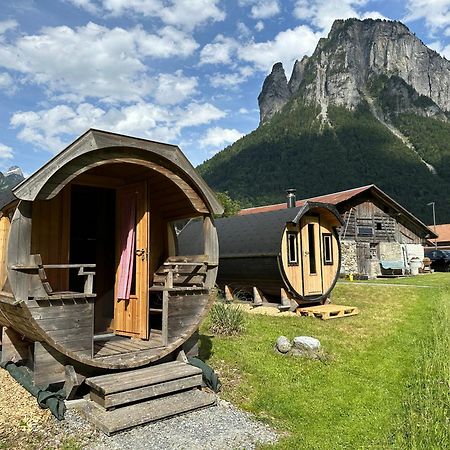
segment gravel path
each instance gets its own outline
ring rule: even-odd
[[[110,437],[103,435],[94,443],[85,448],[92,450],[185,450],[189,449],[218,450],[231,449],[235,450],[246,449],[255,449],[258,444],[277,442],[277,435],[266,425],[254,420],[251,415],[236,408],[228,402],[221,400],[218,406],[197,411],[177,417],[133,429]]]
[[[49,450],[65,448],[82,448],[86,450],[173,450],[184,450],[199,449],[203,450],[254,449],[259,444],[276,442],[278,436],[268,426],[257,421],[249,414],[242,411],[222,399],[217,406],[197,411],[174,418],[140,427],[109,437],[97,431],[74,410],[67,410],[65,420],[59,422],[46,410],[39,408],[35,399],[4,370],[0,368],[0,449],[16,450]]]

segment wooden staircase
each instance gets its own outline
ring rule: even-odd
[[[98,428],[108,435],[143,424],[177,415],[215,404],[216,400],[215,395],[200,391],[202,380],[202,370],[181,361],[174,361],[140,369],[88,378],[85,383],[91,388],[90,397],[83,412],[87,418]]]

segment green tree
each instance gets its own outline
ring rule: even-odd
[[[242,209],[240,202],[231,198],[228,192],[216,192],[216,195],[218,199],[221,203],[224,208],[224,213],[220,216],[223,217],[227,217],[235,215]]]

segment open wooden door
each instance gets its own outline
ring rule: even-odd
[[[322,275],[321,264],[320,241],[321,237],[320,235],[319,218],[311,216],[304,216],[301,221],[302,256],[303,268],[304,292],[305,296],[318,294],[322,294]]]
[[[114,330],[116,334],[144,339],[148,339],[149,333],[149,325],[148,321],[149,313],[148,291],[149,287],[149,215],[147,193],[147,185],[145,181],[122,187],[117,190],[117,264],[114,315]]]

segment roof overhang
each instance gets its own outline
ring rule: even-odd
[[[49,199],[53,197],[68,183],[85,168],[94,167],[96,163],[100,164],[105,162],[105,157],[114,162],[120,162],[121,159],[134,158],[138,160],[153,162],[167,169],[194,188],[214,214],[223,214],[223,208],[213,192],[197,172],[182,152],[177,146],[94,129],[90,129],[81,136],[28,178],[14,188],[13,193],[18,199],[32,201],[39,199]]]
[[[312,202],[306,201],[306,203],[300,207],[295,217],[292,221],[294,223],[299,223],[302,217],[308,214],[320,214],[329,221],[332,226],[337,227],[342,226],[344,223],[342,218],[340,214],[334,205],[327,203],[316,202]]]

